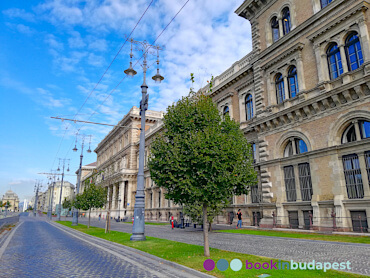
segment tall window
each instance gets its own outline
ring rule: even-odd
[[[284,82],[282,74],[278,73],[275,79],[276,93],[277,97],[277,101],[278,103],[282,103],[285,99],[285,97]]]
[[[334,0],[320,0],[321,2],[321,7],[323,8],[327,6],[327,5],[333,1]]]
[[[294,155],[303,153],[308,152],[308,148],[307,145],[302,139],[298,138],[294,138],[290,140],[285,148],[284,153],[284,157],[288,157]]]
[[[288,73],[289,91],[290,98],[294,98],[297,94],[299,91],[297,75],[297,71],[295,66],[292,66],[289,71]]]
[[[161,191],[159,191],[158,202],[158,206],[160,209],[161,205]]]
[[[272,41],[275,42],[279,39],[280,35],[279,30],[279,22],[276,16],[271,20],[272,39]]]
[[[253,102],[252,95],[250,94],[248,94],[245,99],[246,113],[246,120],[249,120],[254,117],[253,113],[254,115],[253,106]]]
[[[283,9],[282,14],[283,30],[283,34],[285,35],[289,33],[291,29],[291,21],[289,7],[288,9],[287,7]]]
[[[302,201],[311,201],[312,195],[313,193],[312,184],[310,172],[310,168],[309,163],[303,163],[298,165],[299,180],[300,184],[301,193]]]
[[[370,184],[370,151],[366,151],[364,157],[365,157],[366,171],[367,169],[368,178],[369,186]]]
[[[360,67],[363,63],[363,58],[361,46],[359,38],[357,33],[352,33],[347,39],[346,41],[346,45],[345,45],[348,63],[349,71],[351,71],[355,70]]]
[[[343,75],[343,69],[341,60],[340,51],[337,45],[338,44],[332,44],[329,48],[327,52],[327,56],[329,68],[330,76],[331,79],[335,79],[339,77],[342,73]]]
[[[296,201],[296,190],[295,183],[294,170],[293,166],[287,166],[285,167],[284,168],[284,177],[286,189],[286,194],[287,200],[288,202],[292,202]]]
[[[358,157],[355,153],[351,155],[343,156],[342,161],[343,159],[344,174],[346,183],[348,198],[351,199],[363,198],[364,196],[364,192],[361,173],[359,161]]]
[[[229,107],[227,106],[225,106],[223,112],[223,114],[224,116],[229,115]]]

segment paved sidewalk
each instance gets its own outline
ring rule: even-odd
[[[9,244],[0,258],[0,276],[9,278],[16,277],[69,277],[83,278],[104,277],[133,277],[156,277],[160,278],[175,277],[181,278],[204,277],[212,277],[207,275],[165,260],[149,255],[145,255],[141,252],[124,246],[78,232],[56,223],[45,221],[45,218],[35,218],[21,217],[21,223],[8,238]]]
[[[209,238],[211,247],[219,249],[260,256],[268,257],[285,260],[292,260],[302,262],[309,262],[313,260],[317,262],[351,262],[352,269],[350,272],[357,273],[370,276],[370,244],[364,244],[332,242],[312,240],[284,238],[252,235],[221,233],[211,233]],[[172,230],[170,226],[162,226],[146,225],[145,230],[146,236],[161,238],[197,245],[203,245],[203,232],[199,230],[189,229],[176,229]],[[114,230],[132,233],[132,224],[124,223],[118,223],[113,220],[111,223],[111,229]],[[92,226],[100,227],[104,227],[105,221],[98,221],[94,219],[90,221]],[[81,218],[78,223],[87,224],[87,219]]]

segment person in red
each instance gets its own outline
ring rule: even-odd
[[[238,221],[236,228],[238,228],[238,225],[240,229],[242,226],[242,216],[241,209],[239,209],[237,213]]]
[[[171,224],[173,230],[174,228],[174,218],[175,217],[171,216]]]

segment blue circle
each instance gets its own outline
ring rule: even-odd
[[[242,261],[238,259],[233,259],[230,263],[230,268],[234,271],[240,271],[242,268]]]
[[[228,261],[224,259],[220,259],[219,261],[218,259],[217,266],[218,270],[222,271],[226,271],[228,269],[229,265]]]

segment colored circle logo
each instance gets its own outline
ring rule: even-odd
[[[218,259],[217,266],[218,270],[222,271],[226,271],[228,269],[229,265],[228,261],[224,259],[220,259],[219,261]]]
[[[215,267],[215,263],[212,259],[208,259],[204,261],[203,266],[206,271],[212,271]]]
[[[230,264],[230,268],[234,271],[240,271],[242,268],[242,261],[238,259],[233,259]]]

